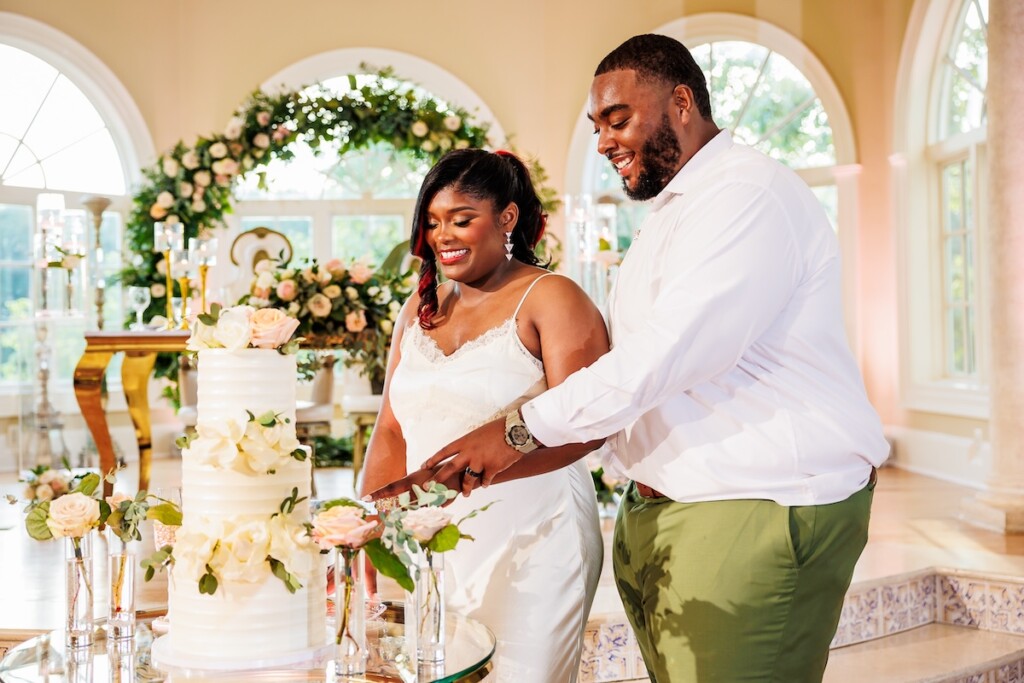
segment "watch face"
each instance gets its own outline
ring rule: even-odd
[[[521,446],[527,443],[530,437],[529,431],[523,425],[514,425],[509,432],[510,439],[514,445]]]

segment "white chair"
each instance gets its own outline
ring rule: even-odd
[[[293,249],[291,243],[284,234],[266,227],[255,227],[236,236],[230,247],[230,257],[232,264],[238,268],[238,274],[228,287],[232,301],[236,301],[244,295],[249,294],[257,263],[266,260],[275,260],[281,265],[287,264],[293,258]]]

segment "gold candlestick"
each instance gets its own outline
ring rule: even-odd
[[[198,269],[200,280],[200,291],[201,305],[200,312],[204,314],[207,312],[206,299],[207,275],[210,266],[205,264],[198,265]]]
[[[166,313],[167,321],[163,329],[169,330],[175,328],[173,304],[173,282],[172,271],[171,250],[168,249],[163,252],[166,276]]]
[[[186,314],[187,314],[187,310],[189,283],[188,275],[178,278],[181,296],[181,321],[177,328],[180,329],[185,330],[189,329],[189,325]]]

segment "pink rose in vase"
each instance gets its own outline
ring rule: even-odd
[[[299,324],[298,320],[289,316],[279,309],[268,308],[256,310],[253,314],[251,320],[251,345],[257,348],[270,349],[278,348],[289,341]]]
[[[372,538],[380,525],[376,519],[365,519],[366,509],[352,505],[338,505],[322,511],[315,516],[313,520],[312,539],[323,549],[329,549],[333,547],[340,546],[351,548],[360,548]]]

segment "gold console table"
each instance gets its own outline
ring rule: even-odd
[[[139,449],[139,490],[149,488],[152,453],[151,428],[148,394],[148,384],[158,352],[182,353],[185,349],[189,331],[169,331],[139,332],[117,331],[94,331],[85,333],[86,348],[75,369],[73,383],[75,395],[84,419],[97,447],[101,476],[115,468],[115,452],[105,413],[101,401],[101,385],[106,370],[114,354],[120,352],[125,354],[122,369],[122,383],[130,416],[134,426]],[[112,494],[112,485],[104,480],[104,497]]]

